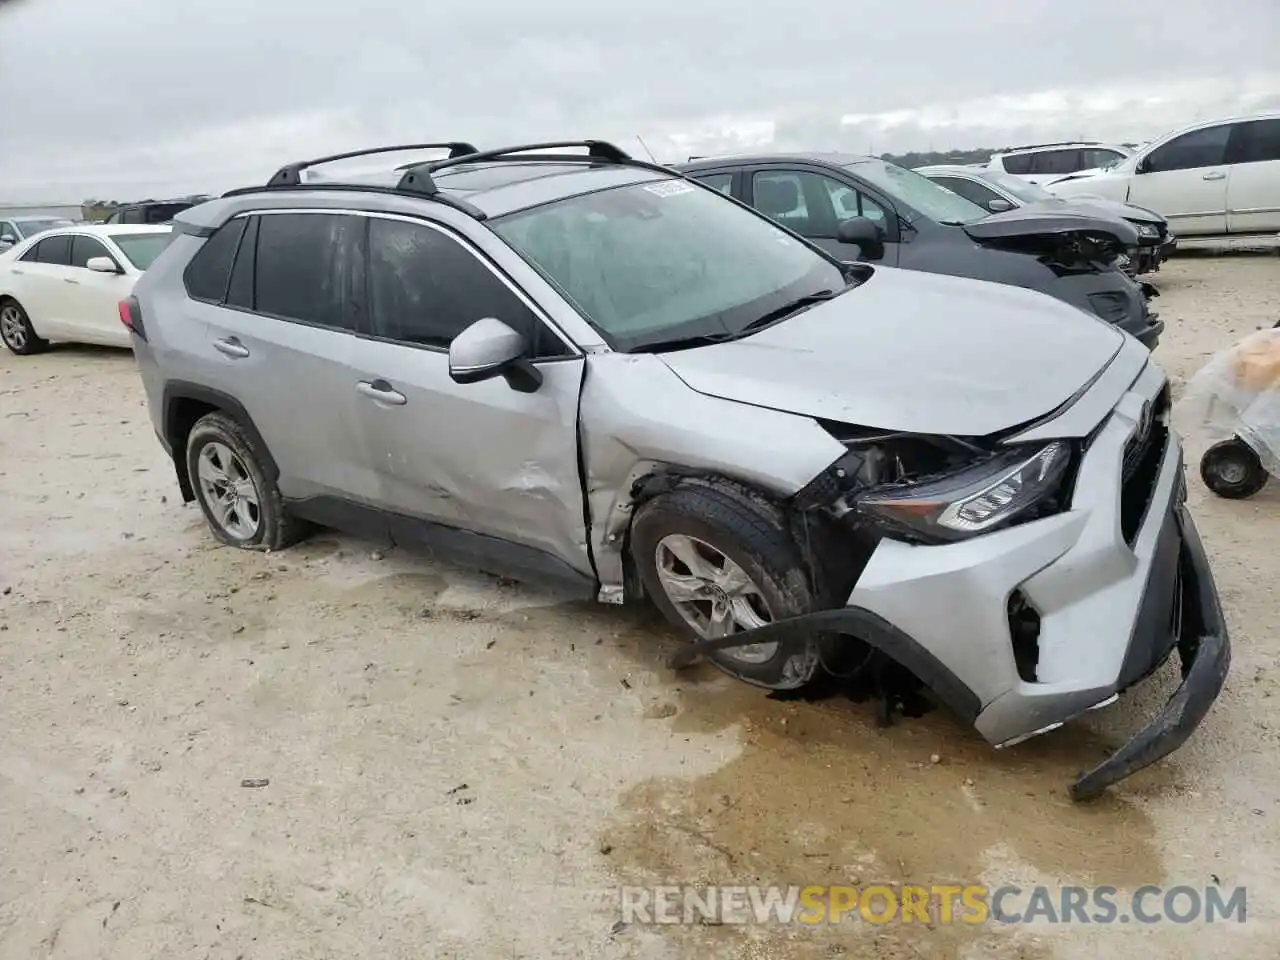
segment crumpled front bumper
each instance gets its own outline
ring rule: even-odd
[[[1139,732],[1096,767],[1080,776],[1069,788],[1074,801],[1095,798],[1109,786],[1158,761],[1180,747],[1200,724],[1223,688],[1231,660],[1230,643],[1216,585],[1194,522],[1184,506],[1178,505],[1174,515],[1181,541],[1178,557],[1179,588],[1175,601],[1179,605],[1173,619],[1173,629],[1177,630],[1176,645],[1182,664],[1182,682],[1160,712]]]

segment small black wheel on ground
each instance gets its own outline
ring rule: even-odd
[[[242,549],[282,549],[305,537],[306,525],[288,513],[275,483],[269,478],[245,433],[235,419],[225,413],[211,413],[198,420],[188,435],[186,450],[187,469],[196,499],[215,537],[225,544]]]
[[[800,552],[781,518],[743,492],[733,488],[693,482],[651,499],[638,510],[630,534],[630,548],[648,593],[664,616],[690,639],[702,639],[738,632],[819,609]],[[817,636],[716,651],[708,656],[719,668],[739,679],[774,690],[795,690],[811,681],[822,662]]]
[[[11,352],[18,355],[31,355],[44,351],[49,346],[48,342],[37,335],[24,309],[17,301],[10,298],[0,299],[0,338]]]
[[[1218,496],[1231,499],[1243,499],[1253,496],[1267,484],[1268,474],[1256,452],[1239,437],[1217,442],[1207,450],[1201,459],[1200,468],[1201,477],[1206,486]]]

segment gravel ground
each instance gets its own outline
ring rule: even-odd
[[[1185,749],[1086,807],[1067,802],[1062,787],[1142,719],[1176,680],[1166,674],[1084,722],[998,754],[940,711],[878,731],[867,704],[780,702],[710,671],[674,677],[661,666],[674,641],[652,618],[565,603],[554,597],[328,534],[274,556],[216,547],[195,507],[182,508],[171,470],[152,435],[131,355],[70,346],[30,360],[0,353],[0,933],[1,958],[573,958],[1080,958],[1133,956],[1275,958],[1280,808],[1277,562],[1280,482],[1245,503],[1212,499],[1194,479],[1190,497],[1220,581],[1236,649],[1225,695]],[[853,925],[831,928],[709,926],[616,928],[619,883],[906,883],[1247,885],[1249,922],[1155,926]],[[1212,353],[1278,316],[1280,260],[1268,257],[1178,258],[1156,280],[1169,330],[1157,354],[1177,383]]]

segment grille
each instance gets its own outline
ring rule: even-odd
[[[1132,545],[1148,509],[1158,475],[1160,462],[1166,445],[1168,430],[1165,421],[1170,402],[1170,390],[1167,382],[1156,397],[1145,406],[1142,420],[1125,447],[1122,471],[1121,520],[1122,531],[1126,541]]]

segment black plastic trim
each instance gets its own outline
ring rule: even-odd
[[[286,502],[287,509],[298,517],[375,541],[392,543],[418,553],[442,558],[495,575],[506,576],[567,592],[582,599],[596,599],[599,582],[549,553],[537,548],[419,518],[396,513],[337,497],[320,496]]]
[[[171,457],[185,501],[190,502],[195,496],[187,470],[185,445],[177,434],[174,418],[178,403],[183,400],[198,401],[231,415],[241,426],[253,447],[255,455],[268,478],[274,482],[279,478],[279,468],[250,415],[240,402],[220,391],[187,381],[173,380],[165,383],[162,393],[161,431],[164,438],[164,444]]]
[[[681,669],[707,653],[747,645],[798,639],[813,633],[836,633],[851,636],[879,650],[910,671],[945,705],[964,721],[972,725],[983,708],[979,697],[933,654],[911,637],[875,613],[859,607],[853,606],[802,615],[724,637],[692,643],[682,647],[667,663],[673,669]]]

